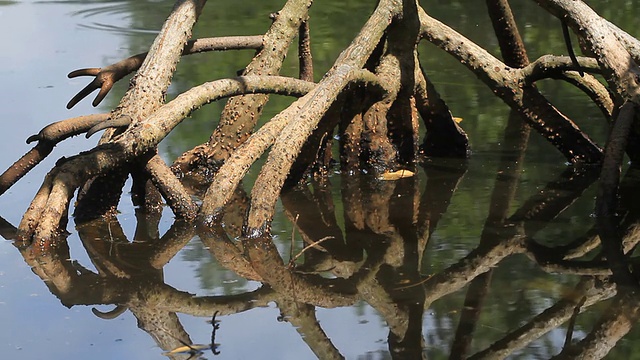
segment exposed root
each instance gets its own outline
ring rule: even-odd
[[[221,114],[219,124],[211,135],[207,143],[185,153],[174,162],[173,169],[179,168],[181,173],[191,172],[199,167],[210,167],[213,162],[214,167],[219,167],[253,132],[264,106],[268,100],[268,95],[258,94],[252,95],[248,92],[228,100]],[[248,76],[263,75],[278,75],[290,45],[299,33],[303,22],[308,19],[308,10],[312,3],[312,0],[292,0],[287,2],[274,18],[273,22],[263,38],[263,47],[246,67],[242,75]]]
[[[130,125],[133,121],[130,116],[125,115],[114,119],[110,119],[97,124],[89,129],[86,133],[86,138],[90,137],[97,132],[109,128],[126,127]]]
[[[227,160],[218,171],[204,197],[200,212],[206,219],[212,219],[219,214],[232,195],[234,190],[252,165],[276,140],[286,126],[294,120],[298,111],[308,108],[308,103],[314,99],[318,93],[323,93],[323,90],[318,90],[316,85],[302,98],[297,100],[286,110],[274,117],[257,131],[233,153],[232,157]],[[382,87],[377,81],[377,77],[367,71],[359,70],[342,74],[344,82],[343,86],[352,82],[367,84],[383,92]],[[332,101],[326,100],[325,105],[330,104]]]
[[[149,53],[137,54],[111,65],[101,68],[90,68],[75,70],[68,74],[69,78],[85,76],[92,76],[95,78],[91,82],[71,99],[66,106],[69,110],[83,99],[96,90],[100,90],[98,94],[91,104],[95,107],[100,104],[112,88],[115,83],[130,74],[139,69]],[[229,37],[207,38],[188,41],[183,50],[181,55],[187,55],[210,51],[234,50],[243,49],[260,49],[262,46],[262,36],[233,36]]]
[[[400,7],[392,1],[381,1],[377,8],[349,47],[343,51],[332,68],[314,90],[282,112],[278,116],[285,118],[297,118],[297,121],[288,123],[279,134],[266,162],[257,178],[256,183],[252,191],[252,201],[245,234],[249,238],[262,236],[269,232],[269,224],[273,214],[275,203],[291,166],[304,141],[316,126],[322,115],[350,81],[350,78],[355,71],[360,71],[382,37],[386,29]]]
[[[172,171],[158,155],[154,155],[146,164],[146,169],[149,173],[152,181],[168,204],[177,218],[189,220],[195,219],[198,208],[179,180],[174,176]]]

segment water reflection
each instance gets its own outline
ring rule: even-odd
[[[638,320],[637,296],[633,287],[616,291],[590,212],[593,192],[586,190],[595,181],[592,169],[569,169],[538,190],[531,178],[555,173],[546,166],[521,168],[526,136],[503,136],[504,107],[465,77],[451,85],[451,79],[466,75],[442,65],[445,55],[429,50],[422,54],[440,89],[475,141],[475,152],[470,164],[431,161],[418,171],[419,176],[386,183],[367,176],[335,176],[324,182],[311,182],[282,195],[284,214],[296,231],[280,231],[280,239],[237,240],[247,202],[247,194],[239,191],[221,222],[211,229],[177,222],[161,235],[159,218],[136,213],[136,233],[125,236],[127,225],[100,220],[77,225],[76,232],[91,264],[69,260],[76,245],[62,241],[56,248],[44,249],[13,243],[26,262],[64,306],[86,305],[99,319],[109,320],[130,313],[161,349],[143,349],[150,358],[187,344],[207,342],[209,334],[187,331],[182,313],[208,320],[216,313],[221,321],[219,334],[242,338],[245,333],[228,325],[243,313],[258,323],[265,317],[247,310],[277,305],[280,315],[257,325],[265,338],[276,332],[276,327],[288,321],[313,353],[322,358],[342,358],[354,353],[363,357],[392,358],[452,358],[551,357],[565,348],[564,343],[584,342],[561,351],[563,357],[577,357],[583,351],[599,359]],[[83,19],[82,27],[112,31],[108,27],[136,36],[126,46],[130,53],[146,50],[150,39],[147,29],[158,29],[172,3],[119,1],[51,1],[55,3],[97,4],[72,14]],[[260,282],[256,290],[241,286],[225,288],[222,296],[195,296],[179,285],[166,284],[171,272],[166,265],[196,236],[192,245],[207,249],[204,258],[227,268],[254,284]],[[318,20],[314,53],[320,69],[327,67],[361,24],[354,16],[365,17],[371,6],[364,3],[333,1],[315,9]],[[252,20],[256,7],[267,13],[279,7],[268,2],[221,3],[214,16],[200,21],[200,34],[260,34],[265,22],[237,21],[238,7]],[[352,338],[375,336],[369,333],[346,334],[342,340],[327,328],[331,321],[319,322],[321,313],[342,320],[341,327],[353,329],[341,308],[357,314],[367,307],[377,314],[361,318],[373,322],[379,317],[388,325],[380,354],[365,353]],[[630,255],[637,241],[637,206],[634,200],[639,171],[630,169],[621,189],[624,210],[613,227],[624,235],[623,250]],[[470,14],[485,13],[482,2],[462,6],[457,2],[443,2],[430,8],[450,24],[461,18],[461,29],[486,45],[493,41],[483,22],[460,13],[465,7]],[[230,75],[247,61],[213,61],[197,60],[181,69],[174,86],[182,90],[210,78]],[[540,53],[564,48],[561,41],[549,35],[548,17],[535,18],[536,4],[525,1],[520,12],[527,18],[527,43]],[[507,144],[497,172],[467,170],[483,162],[501,138],[521,140]],[[130,26],[91,26],[94,15],[121,15],[132,22]],[[182,153],[179,145],[200,143],[186,129],[169,140],[166,152]],[[558,154],[539,145],[529,149],[529,162],[535,164],[545,157],[558,161]],[[482,207],[490,209],[480,233],[467,228]],[[623,6],[607,6],[611,19],[620,19],[620,11],[634,25],[634,13]],[[581,113],[576,117],[591,120],[580,97],[561,104]],[[13,226],[2,220],[0,234],[7,239],[13,238]],[[238,349],[221,343],[221,355],[232,357]],[[630,353],[634,347],[622,343],[611,355]],[[252,357],[278,357],[255,348]],[[211,132],[207,121],[202,128],[192,132],[202,135]],[[620,263],[635,269],[635,262],[619,256]],[[460,189],[465,179],[478,185]],[[191,354],[172,354],[171,358],[189,358]],[[289,261],[311,244],[295,262]],[[190,73],[212,74],[202,79]],[[453,210],[454,197],[463,198]],[[581,210],[565,216],[573,207]],[[294,251],[288,249],[293,237]]]
[[[92,310],[95,315],[108,321],[129,310],[141,328],[166,352],[193,343],[177,314],[187,314],[210,319],[215,313],[222,321],[219,333],[234,314],[275,303],[281,312],[276,321],[290,323],[314,354],[323,359],[345,358],[316,317],[317,309],[358,306],[363,302],[377,311],[388,327],[388,356],[395,358],[426,358],[433,341],[428,321],[453,321],[458,324],[447,343],[451,358],[495,359],[520,354],[543,354],[569,358],[589,353],[600,359],[625,334],[638,319],[637,286],[616,290],[595,229],[585,229],[584,236],[552,245],[536,242],[535,236],[581,196],[597,177],[592,170],[567,169],[508,216],[500,216],[511,200],[494,195],[491,212],[476,248],[446,268],[430,273],[424,271],[429,253],[428,244],[467,170],[464,163],[432,161],[423,166],[424,176],[384,182],[365,175],[312,181],[282,195],[285,212],[295,226],[293,243],[302,240],[295,250],[279,250],[273,239],[236,239],[247,197],[240,189],[223,221],[212,227],[176,222],[161,237],[158,227],[160,216],[137,214],[137,229],[129,239],[118,222],[99,219],[75,227],[95,270],[71,259],[67,242],[62,239],[57,247],[45,248],[14,243],[22,256],[64,306],[113,304],[113,311]],[[239,292],[232,295],[196,296],[164,282],[163,268],[195,235],[219,263],[247,279],[263,283],[257,290]],[[540,269],[553,274],[562,283],[575,283],[556,297],[546,297],[546,306],[537,308],[516,303],[491,305],[492,272],[506,266],[514,271],[508,260],[519,254],[527,256]],[[629,203],[620,228],[625,230],[623,249],[629,255],[638,243],[638,216],[633,203]],[[499,310],[504,318],[516,318],[500,324],[501,332],[487,332],[478,327]],[[540,350],[539,338],[559,329],[555,337],[566,337],[565,343]],[[495,184],[500,193],[518,178],[499,171]],[[631,191],[637,184],[637,170],[631,168],[621,191]],[[0,229],[4,238],[12,238],[13,227],[4,220]],[[582,312],[589,312],[595,328],[578,323]],[[452,307],[460,291],[466,288],[466,295],[460,307]],[[514,294],[525,292],[517,282],[505,290]],[[168,353],[169,358],[184,359],[193,355],[188,353]],[[518,157],[509,151],[501,165],[516,164],[505,159]],[[340,197],[336,199],[332,182],[339,182]],[[638,266],[629,258],[622,258],[626,267]],[[435,331],[447,328],[438,324]],[[230,351],[222,346],[215,351]]]

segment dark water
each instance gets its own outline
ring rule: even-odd
[[[162,359],[164,351],[155,342],[178,343],[177,338],[200,344],[210,344],[213,328],[207,322],[217,310],[220,328],[215,332],[218,356],[207,350],[203,356],[234,359],[387,358],[452,358],[486,354],[487,358],[550,358],[562,349],[575,302],[588,294],[572,333],[575,341],[584,338],[599,320],[622,307],[612,301],[612,287],[599,276],[608,270],[596,262],[581,267],[570,261],[567,244],[593,237],[595,185],[592,170],[568,169],[561,154],[533,133],[523,158],[516,164],[503,134],[510,111],[464,68],[427,43],[420,49],[423,66],[470,137],[474,153],[468,162],[432,160],[420,167],[415,177],[385,183],[366,175],[348,177],[335,174],[324,184],[312,183],[283,195],[273,226],[275,247],[255,250],[264,266],[283,267],[276,262],[299,253],[307,242],[331,235],[318,249],[308,249],[295,265],[300,274],[295,279],[274,271],[271,287],[254,280],[234,264],[235,272],[222,265],[235,255],[225,233],[196,234],[193,228],[176,223],[168,210],[161,219],[138,219],[127,197],[122,199],[117,223],[96,223],[76,228],[71,222],[67,246],[44,260],[6,240],[0,243],[0,359]],[[0,1],[0,80],[2,126],[0,166],[4,169],[28,149],[23,140],[50,122],[95,111],[86,100],[70,111],[63,106],[87,81],[64,76],[73,69],[105,65],[146,49],[171,8],[172,1]],[[370,14],[371,2],[323,1],[311,9],[316,79],[328,68]],[[195,36],[252,35],[264,32],[269,25],[268,14],[279,9],[284,1],[250,1],[242,2],[209,2],[195,32]],[[249,51],[188,56],[181,63],[170,91],[170,97],[207,80],[235,75],[253,56]],[[0,198],[0,216],[16,227],[45,174],[57,158],[92,147],[95,140],[76,138],[59,145],[52,156]],[[459,2],[433,1],[424,3],[426,10],[497,54],[497,48],[482,2],[462,6]],[[532,1],[512,1],[532,58],[545,53],[564,54],[559,23],[539,10]],[[586,97],[564,84],[544,82],[541,89],[597,141],[603,142],[607,126],[596,108],[585,103]],[[161,154],[169,161],[187,149],[206,140],[222,107],[214,103],[197,112],[161,145]],[[607,1],[597,5],[605,16],[624,28],[634,30],[633,1]],[[632,359],[638,334],[634,329],[607,355],[612,359]],[[513,200],[505,211],[508,226],[498,226],[492,221],[513,186]],[[127,85],[123,80],[98,111],[106,111],[116,105]],[[637,185],[631,176],[623,190],[623,202],[632,208]],[[290,100],[274,96],[265,111],[268,117],[287,105]],[[95,316],[115,308],[126,303],[125,312],[111,320]],[[296,60],[291,55],[282,73],[296,74]],[[230,221],[225,229],[233,238],[235,223]],[[511,349],[499,354],[485,352],[501,348]]]

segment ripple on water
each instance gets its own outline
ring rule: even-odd
[[[53,0],[49,1],[35,1],[40,4],[87,5],[87,6],[71,12],[70,15],[74,17],[79,17],[85,19],[107,16],[113,18],[113,16],[121,16],[122,19],[127,19],[131,17],[132,7],[144,7],[149,5],[148,3],[156,3],[160,1],[141,1],[135,2],[127,1],[91,0],[87,1],[69,0]],[[116,25],[99,21],[94,21],[87,23],[82,23],[78,25],[81,28],[115,33],[124,35],[145,34],[156,34],[159,30],[136,27],[132,27],[127,25]]]

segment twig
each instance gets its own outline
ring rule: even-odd
[[[295,231],[299,217],[299,214],[296,214],[293,224],[292,229],[291,236],[291,240],[289,257],[290,261],[289,262],[289,266],[292,266],[293,262],[294,255],[293,254],[294,250],[295,238]]]
[[[296,260],[306,251],[310,248],[314,247],[319,244],[327,240],[333,239],[336,237],[332,236],[326,236],[310,244],[305,247],[294,257],[289,261],[289,267],[292,267]]]
[[[582,307],[586,301],[587,297],[585,294],[576,305],[574,309],[573,313],[569,321],[567,331],[563,348],[563,352],[568,349],[571,343],[573,337],[573,333],[577,317],[580,313]]]
[[[88,68],[76,70],[68,74],[69,78],[85,76],[95,76],[94,80],[92,81],[72,98],[66,106],[70,109],[95,90],[100,89],[98,94],[92,103],[95,108],[106,96],[116,82],[120,80],[127,75],[137,70],[146,58],[149,53],[145,52],[131,56],[118,62],[102,68]],[[187,55],[209,51],[233,50],[242,49],[258,49],[262,48],[262,36],[237,36],[208,38],[192,40],[188,41],[183,50],[181,55]]]

